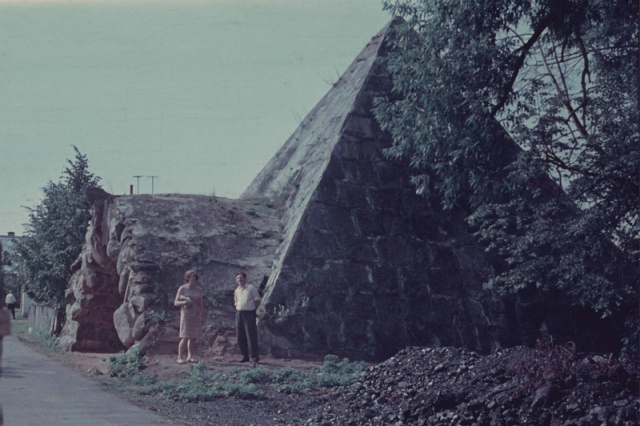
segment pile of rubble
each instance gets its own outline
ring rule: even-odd
[[[369,368],[356,382],[325,397],[309,415],[304,425],[308,426],[331,425],[571,425],[637,425],[640,421],[638,363],[621,360],[612,356],[592,355],[577,355],[573,348],[546,344],[535,349],[520,347],[502,350],[486,356],[455,348],[408,348],[382,363]]]

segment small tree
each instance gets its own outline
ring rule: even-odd
[[[65,303],[64,293],[71,276],[70,267],[81,252],[87,227],[91,217],[90,205],[86,202],[84,192],[87,187],[97,185],[100,179],[89,171],[89,164],[85,155],[81,154],[77,147],[73,146],[75,153],[75,160],[67,160],[68,164],[58,183],[50,182],[43,187],[43,199],[36,207],[27,207],[29,214],[29,222],[24,225],[25,232],[23,238],[15,244],[17,270],[26,278],[28,294],[36,301],[49,306],[61,308]]]

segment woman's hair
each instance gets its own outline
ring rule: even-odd
[[[196,271],[194,270],[189,270],[185,272],[184,276],[185,282],[188,282],[189,276],[193,275],[197,278],[195,279],[199,279],[199,277]]]
[[[245,278],[247,277],[246,273],[242,271],[240,271],[236,273],[235,276],[238,277],[236,276],[241,275]]]

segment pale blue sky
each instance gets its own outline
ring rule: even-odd
[[[284,142],[371,38],[391,19],[378,0],[246,0],[14,1],[0,0],[0,235],[12,230],[21,235],[28,215],[22,205],[33,206],[41,199],[41,189],[50,179],[57,182],[75,145],[88,157],[93,172],[102,178],[102,187],[115,194],[127,194],[130,185],[138,186],[133,175],[154,176],[154,192],[215,195],[236,198]],[[140,193],[151,193],[151,178],[144,177],[139,180]]]

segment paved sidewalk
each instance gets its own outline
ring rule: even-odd
[[[14,336],[6,336],[3,340],[2,363],[2,374],[0,378],[0,401],[3,409],[5,426],[39,425],[64,426],[110,426],[115,425],[124,426],[174,425],[170,421],[152,412],[138,407],[116,396],[101,389],[99,385],[60,363],[34,351],[22,343]]]

